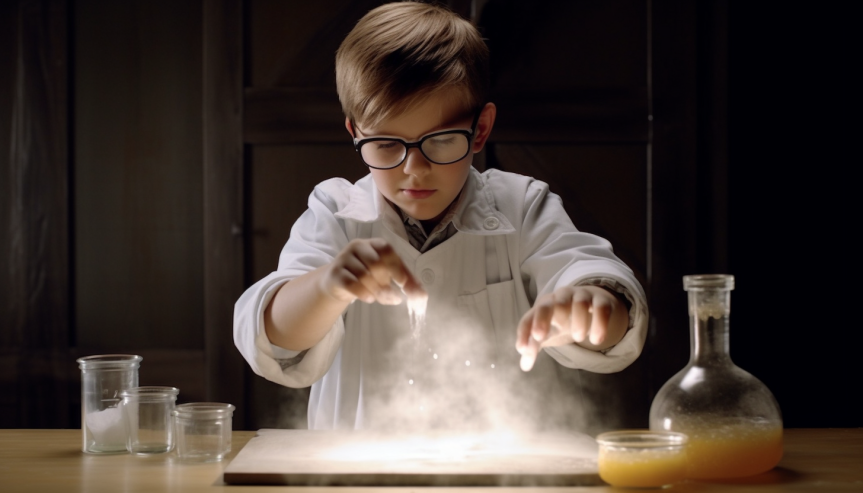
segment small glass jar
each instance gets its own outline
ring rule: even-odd
[[[623,487],[651,488],[668,486],[685,478],[687,467],[686,443],[688,438],[683,433],[642,430],[622,430],[603,433],[596,438],[599,448],[598,464],[600,477],[612,486]]]
[[[176,453],[181,460],[195,462],[212,462],[222,460],[231,449],[232,423],[232,417],[235,406],[225,403],[205,402],[178,404],[172,413],[176,432]]]
[[[650,410],[650,429],[682,432],[688,436],[688,479],[720,479],[750,476],[768,471],[778,464],[783,454],[783,422],[778,404],[771,392],[759,379],[734,364],[730,356],[730,295],[734,287],[734,276],[721,274],[683,276],[683,284],[688,296],[691,341],[689,363],[663,385],[653,400]]]
[[[128,389],[121,392],[122,401],[121,407],[127,432],[126,448],[130,453],[143,455],[168,452],[172,449],[174,444],[172,420],[171,414],[174,409],[179,389],[172,387],[147,386]]]
[[[120,393],[124,390],[138,386],[138,371],[143,357],[136,355],[109,354],[83,357],[76,360],[81,371],[82,384],[81,405],[82,449],[85,453],[98,454],[126,452],[127,435],[119,404],[121,400]]]

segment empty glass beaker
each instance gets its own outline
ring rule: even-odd
[[[172,413],[176,432],[176,451],[179,458],[184,461],[201,462],[221,461],[231,449],[232,425],[232,417],[235,406],[226,403],[206,402],[195,402],[178,405]]]
[[[126,452],[126,430],[119,405],[121,400],[120,393],[124,390],[138,386],[138,370],[143,357],[136,355],[109,354],[84,357],[77,359],[82,376],[81,413],[82,425],[82,452],[96,454]]]
[[[770,391],[760,380],[732,363],[729,352],[730,291],[734,288],[734,277],[730,275],[684,275],[684,288],[688,293],[691,340],[690,362],[663,385],[652,402],[649,421],[651,430],[680,431],[688,436],[687,454],[688,458],[687,477],[694,479],[717,479],[749,476],[771,470],[781,459],[783,451],[783,426],[779,405]]]
[[[135,454],[151,454],[169,452],[174,446],[174,437],[171,414],[175,407],[175,403],[179,390],[173,387],[146,386],[128,389],[121,392],[122,401],[121,407],[127,432],[127,438],[126,447],[129,452]]]

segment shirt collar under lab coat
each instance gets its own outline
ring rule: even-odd
[[[471,167],[463,191],[465,195],[452,221],[455,227],[461,232],[482,235],[510,234],[516,231],[509,220],[495,207],[493,195],[480,174],[475,168]],[[346,205],[335,213],[335,217],[362,222],[373,222],[383,218],[384,223],[393,231],[404,228],[398,213],[390,207],[386,200],[376,187],[370,174],[357,181],[347,189],[349,199]]]

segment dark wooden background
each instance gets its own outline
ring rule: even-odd
[[[334,175],[355,179],[364,174],[347,140],[333,82],[333,52],[355,21],[380,1],[214,0],[210,1],[2,0],[0,4],[0,428],[76,428],[80,422],[80,376],[75,357],[117,352],[142,354],[141,384],[179,386],[180,401],[221,400],[237,405],[234,428],[290,427],[302,422],[307,391],[281,388],[252,374],[232,344],[232,305],[244,288],[274,268],[280,250],[314,183]],[[574,1],[450,0],[449,6],[478,23],[493,52],[493,96],[500,112],[492,140],[476,164],[533,175],[550,183],[579,227],[609,238],[646,287],[651,307],[651,330],[643,357],[616,375],[585,375],[601,392],[607,427],[646,426],[649,404],[659,387],[688,360],[689,334],[682,274],[728,271],[737,277],[732,320],[732,358],[774,390],[788,427],[862,426],[863,414],[851,403],[861,371],[854,361],[859,346],[856,232],[860,225],[854,178],[860,162],[860,34],[851,24],[851,7],[813,3],[798,11],[785,4],[751,6],[719,0],[580,0]]]

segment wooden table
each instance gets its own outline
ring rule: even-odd
[[[81,450],[81,430],[0,430],[0,491],[5,493],[30,492],[152,492],[173,491],[187,493],[203,492],[258,493],[286,491],[287,487],[225,485],[222,480],[222,471],[226,465],[256,433],[249,431],[233,432],[233,451],[222,463],[192,464],[180,463],[172,453],[143,457],[126,454],[99,456],[83,454]],[[662,491],[700,492],[863,491],[863,428],[853,429],[790,429],[785,431],[785,454],[779,466],[771,472],[743,480],[722,483],[690,482],[679,483]],[[589,491],[593,492],[626,491],[606,486],[541,489],[543,492],[566,491]],[[328,492],[369,491],[375,488],[319,487],[307,489],[320,493]],[[387,493],[410,492],[420,488],[388,488]],[[530,488],[493,488],[523,492]],[[472,493],[491,488],[464,488]],[[430,490],[455,490],[460,488],[426,488]]]

